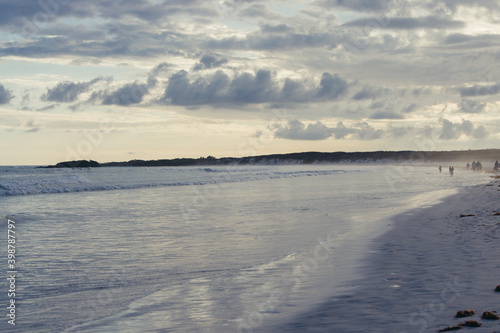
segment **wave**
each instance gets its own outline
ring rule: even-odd
[[[197,171],[202,171],[202,174],[193,175],[191,180],[179,181],[178,179],[174,179],[167,181],[161,181],[157,179],[146,182],[135,181],[130,179],[130,175],[124,175],[123,180],[117,183],[111,183],[105,176],[101,175],[101,181],[91,180],[87,176],[79,175],[74,175],[61,177],[19,180],[0,180],[0,196],[9,196],[75,192],[120,190],[159,187],[176,186],[185,186],[208,185],[222,183],[228,183],[252,181],[267,179],[273,179],[318,176],[358,172],[371,172],[368,170],[312,170],[290,171],[282,171],[266,169],[220,169],[204,168]],[[136,177],[140,180],[140,174]],[[157,175],[156,178],[161,177],[161,175]]]

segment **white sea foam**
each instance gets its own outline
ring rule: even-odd
[[[61,170],[65,173],[74,173],[67,175],[54,175],[53,170],[44,171],[44,169],[25,169],[19,170],[12,179],[0,169],[0,196],[59,193],[89,191],[101,191],[131,189],[167,186],[178,186],[201,185],[269,179],[289,178],[311,176],[319,176],[350,172],[370,172],[366,170],[347,170],[339,169],[287,171],[286,167],[280,171],[278,167],[258,168],[219,167],[203,168],[189,168],[189,173],[185,172],[187,168],[170,168],[105,168],[89,170]],[[132,177],[122,172],[126,170],[130,173],[130,169],[134,169]],[[119,174],[126,176],[120,179]]]

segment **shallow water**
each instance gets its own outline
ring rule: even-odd
[[[17,222],[17,324],[14,331],[135,332],[223,332],[246,331],[278,321],[286,321],[329,296],[341,292],[347,282],[355,277],[370,240],[387,230],[388,217],[406,210],[431,204],[462,186],[484,182],[484,175],[457,171],[454,177],[438,173],[436,167],[350,166],[274,166],[155,168],[98,168],[89,170],[14,168],[0,167],[0,213]],[[6,234],[6,224],[2,223],[0,231]],[[6,293],[2,293],[2,303],[7,304]],[[5,281],[1,288],[8,289]]]

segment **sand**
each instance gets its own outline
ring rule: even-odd
[[[477,328],[464,328],[459,331],[488,332],[500,332],[500,320],[480,319],[484,311],[500,311],[500,293],[494,290],[500,283],[500,216],[495,212],[500,212],[500,180],[491,178],[491,183],[467,188],[431,207],[413,211],[398,216],[389,221],[395,227],[372,243],[373,252],[367,255],[361,277],[350,282],[348,287],[355,287],[352,293],[336,297],[285,324],[277,325],[273,331],[316,332],[433,332],[471,320],[477,320],[482,326]],[[455,318],[456,312],[464,310],[475,310],[475,315],[465,318]]]

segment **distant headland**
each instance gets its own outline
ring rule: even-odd
[[[486,162],[500,159],[500,149],[484,149],[482,150],[442,151],[384,151],[362,152],[307,152],[240,157],[225,157],[217,158],[212,156],[196,158],[185,158],[150,160],[139,160],[137,159],[128,161],[100,163],[90,160],[67,161],[48,166],[41,167],[44,168],[79,168],[102,167],[129,167],[196,166],[200,165],[205,166],[225,165],[280,164],[311,164],[315,163],[319,164],[340,163],[379,163],[383,162],[388,163],[394,162],[398,163],[405,162],[471,162],[476,160],[480,160]]]

